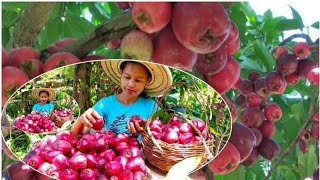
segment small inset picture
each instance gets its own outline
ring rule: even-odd
[[[29,89],[28,84],[25,87],[16,92],[8,102],[6,106],[6,116],[10,123],[12,123],[14,127],[27,133],[35,133],[48,134],[55,133],[68,128],[72,123],[75,118],[79,115],[79,106],[73,98],[67,94],[53,88],[44,88],[40,87]]]

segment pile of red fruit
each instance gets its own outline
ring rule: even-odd
[[[85,134],[76,138],[75,139],[71,131],[62,131],[53,136],[47,136],[28,152],[24,159],[24,161],[33,168],[43,173],[61,180],[76,180],[81,179],[85,180],[92,179],[109,179],[132,180],[138,180],[143,178],[146,174],[146,167],[144,161],[140,156],[140,145],[136,138],[123,134],[119,134],[117,135],[109,131],[102,132],[98,132],[91,134]]]
[[[282,116],[282,111],[278,104],[274,102],[269,102],[269,94],[282,94],[288,85],[296,85],[300,79],[309,81],[313,85],[319,85],[319,68],[315,62],[308,57],[310,50],[308,43],[299,42],[294,45],[291,54],[285,46],[278,46],[273,53],[276,63],[275,70],[263,76],[256,72],[249,73],[248,79],[239,78],[234,87],[239,93],[234,102],[230,101],[225,95],[224,98],[231,109],[233,113],[233,122],[235,122],[237,115],[236,110],[241,108],[240,117],[241,123],[234,123],[230,140],[227,144],[225,149],[209,165],[215,174],[225,174],[230,172],[237,168],[240,163],[246,166],[250,166],[258,159],[259,155],[268,160],[271,160],[279,154],[279,144],[271,139],[276,129],[274,123],[280,120]],[[302,152],[308,152],[308,147],[305,141],[311,137],[315,140],[319,138],[319,113],[315,113],[310,131],[303,129],[299,135],[299,146]]]
[[[14,126],[21,130],[32,133],[40,133],[49,132],[55,130],[55,125],[52,121],[50,117],[39,113],[35,113],[35,114],[22,115],[14,120]]]
[[[70,117],[68,116],[72,115],[72,113],[71,109],[54,109],[52,113],[59,117]]]
[[[164,124],[157,118],[150,123],[150,130],[154,138],[158,140],[161,140],[169,144],[177,143],[180,144],[186,144],[194,142],[201,142],[202,140],[198,133],[195,130],[188,122],[182,122],[182,120],[175,116],[166,124]],[[198,119],[193,119],[195,120],[191,120],[191,123],[198,129],[202,136],[205,140],[208,138],[208,130],[205,124],[202,120]]]
[[[72,120],[73,117],[71,109],[54,109],[51,116],[52,120],[55,124],[57,127],[61,127],[66,121],[68,121]]]

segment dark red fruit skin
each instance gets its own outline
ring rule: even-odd
[[[253,148],[252,152],[251,153],[247,159],[241,163],[242,165],[246,166],[250,166],[254,164],[258,158],[259,156],[259,150],[258,152],[257,148]]]
[[[79,175],[77,171],[73,169],[69,168],[65,169],[59,172],[59,179],[62,180],[78,180]]]
[[[170,2],[135,2],[132,8],[131,15],[132,19],[139,28],[141,30],[147,33],[154,33],[159,31],[165,27],[169,22],[171,18],[171,13],[172,9],[171,4]]]
[[[20,64],[26,60],[31,59],[40,59],[40,55],[38,51],[37,50],[30,47],[28,47],[24,46],[26,47],[17,48],[13,50],[10,50],[8,56],[10,62],[12,66],[17,67],[19,67]]]
[[[262,101],[260,97],[260,96],[253,92],[252,92],[248,94],[247,93],[246,102],[247,107],[256,107],[260,106],[260,105]]]
[[[273,123],[269,121],[267,121],[265,120],[259,128],[259,130],[261,133],[263,137],[265,137],[269,138],[274,134],[276,129]]]
[[[42,72],[43,74],[43,64],[40,60],[36,59],[29,59],[27,60],[26,60],[19,64],[19,68],[23,70],[25,72],[26,72],[30,79],[31,79],[41,74]]]
[[[280,147],[278,143],[271,139],[267,138],[263,138],[261,143],[258,147],[259,154],[264,158],[271,161],[272,160],[278,155],[280,151]]]
[[[310,132],[306,129],[302,129],[299,133],[299,139],[306,140],[308,140],[311,136]]]
[[[257,81],[255,80],[262,76],[259,74],[261,73],[255,72],[251,72],[248,76],[248,80],[252,81],[253,82]]]
[[[86,168],[82,170],[81,169],[79,176],[80,180],[95,180],[98,174],[98,170],[96,169]]]
[[[189,49],[195,52],[203,54],[213,52],[219,48],[227,38],[229,34],[231,27],[231,22],[226,12],[221,3],[217,2],[211,2],[209,3],[205,2],[193,3],[181,2],[177,2],[174,6],[172,17],[172,24],[173,30],[179,42]],[[212,17],[210,18],[201,18],[203,17]],[[204,33],[203,30],[208,30]]]
[[[211,75],[205,75],[205,81],[219,93],[222,94],[231,89],[235,84],[239,78],[240,74],[240,67],[238,63],[233,57],[229,56],[226,64],[222,70],[219,73]]]
[[[125,10],[130,8],[129,3],[130,2],[115,2],[116,6],[121,9]]]
[[[298,64],[297,73],[300,77],[301,79],[306,80],[307,78],[308,73],[314,68],[316,67],[313,61],[312,61],[308,59],[300,59],[299,61],[298,59]]]
[[[282,75],[286,75],[294,73],[297,69],[298,65],[297,57],[295,55],[291,54],[286,54],[281,56],[277,59],[276,64],[277,71],[281,73]]]
[[[240,123],[236,122],[235,122],[232,127],[232,132],[229,141],[230,142],[234,145],[236,146],[240,153],[240,163],[244,161],[250,154],[252,150],[255,145],[256,141],[254,133],[246,126]]]
[[[77,170],[81,170],[85,168],[87,165],[87,160],[85,155],[81,154],[77,155],[75,155],[69,160],[70,168]]]
[[[307,78],[310,83],[315,86],[318,85],[319,85],[320,69],[319,67],[315,68],[314,68],[308,73]]]
[[[196,62],[197,58],[197,54],[194,52],[186,48],[178,41],[173,33],[172,28],[171,26],[166,26],[168,27],[164,28],[154,40],[153,43],[154,48],[153,49],[153,53],[151,58],[153,62],[175,67],[182,69],[182,70],[191,71]]]
[[[298,144],[299,142],[299,148],[302,153],[307,153],[309,149],[308,150],[308,146],[304,140],[300,139],[299,138]]]
[[[288,51],[286,47],[284,46],[280,46],[276,47],[273,51],[272,54],[275,59],[278,59],[280,56],[288,54]]]
[[[2,46],[2,55],[1,53],[2,57],[2,67],[9,65],[10,62],[6,52],[4,48]]]
[[[315,170],[313,174],[313,180],[319,180],[319,165]]]
[[[35,155],[31,157],[27,160],[27,164],[34,168],[35,169],[37,169],[44,161],[44,160],[41,156]]]
[[[319,122],[313,121],[313,123],[311,129],[311,135],[315,141],[318,141],[319,137]]]
[[[246,97],[244,95],[240,94],[236,97],[235,102],[235,103],[238,107],[245,108],[246,106]]]
[[[240,162],[240,154],[236,146],[229,142],[227,144],[221,152],[208,164],[211,171],[217,174],[221,175],[226,174],[236,169],[238,166]]]
[[[271,122],[276,122],[280,120],[282,116],[282,111],[280,107],[279,107],[277,103],[269,103],[267,104],[266,104],[263,110],[264,111],[264,115],[266,119],[267,120]]]
[[[262,125],[263,119],[263,115],[259,108],[255,107],[248,107],[244,109],[243,109],[240,114],[240,119],[243,124],[251,128],[258,128]]]
[[[273,94],[283,94],[286,88],[286,82],[285,80],[279,72],[273,71],[269,73],[268,74],[266,77],[266,85],[269,91]]]
[[[255,146],[253,147],[255,147],[259,146],[262,140],[262,135],[260,131],[256,128],[250,128],[250,130],[254,133],[256,140]]]
[[[269,93],[269,92],[268,88],[266,84],[266,80],[265,77],[259,77],[259,79],[258,77],[254,83],[254,90],[260,97],[264,98],[268,97]]]
[[[135,180],[133,178],[133,174],[130,170],[126,169],[127,170],[123,170],[119,173],[118,177],[119,175],[119,180]]]
[[[299,75],[295,72],[290,74],[289,74],[285,76],[285,80],[288,85],[294,85],[298,83],[300,79]]]
[[[11,164],[10,164],[6,167],[8,176],[10,180],[29,179],[31,178],[32,174],[32,169],[27,165],[21,162],[15,162]]]
[[[72,147],[72,146],[68,141],[64,140],[56,140],[53,144],[52,148],[53,147],[56,150],[61,151],[63,154],[67,154],[71,151]]]
[[[95,120],[97,121],[94,123],[92,128],[95,130],[99,131],[103,128],[104,124],[104,122],[103,118],[99,118]]]
[[[310,47],[307,43],[303,42],[299,42],[294,45],[292,50],[293,50],[294,55],[300,58],[304,58],[307,57],[307,56],[310,52]]]
[[[74,55],[70,53],[64,52],[60,52],[62,53],[56,53],[52,55],[52,56],[48,58],[44,64],[43,68],[44,72],[46,72],[55,68],[56,68],[70,64],[76,63],[80,62],[80,59],[79,59]]]
[[[52,164],[56,165],[60,170],[64,169],[68,167],[69,167],[69,158],[63,155],[64,154],[60,154],[58,155],[52,159]]]
[[[223,47],[228,55],[232,55],[236,52],[237,52],[240,47],[239,31],[237,25],[233,22],[231,22],[231,27],[230,32],[227,38],[221,46],[222,47]]]
[[[227,61],[227,54],[224,48],[220,47],[222,48],[220,48],[214,52],[205,54],[198,54],[198,55],[195,66],[196,69],[203,74],[209,75],[218,73],[219,72],[220,72],[225,65]]]

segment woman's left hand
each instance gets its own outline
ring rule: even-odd
[[[143,131],[143,127],[140,126],[138,122],[128,122],[128,129],[131,134],[135,134],[140,133]]]

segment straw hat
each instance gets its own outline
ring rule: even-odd
[[[33,89],[32,92],[32,97],[36,99],[39,99],[39,92],[44,91],[48,92],[49,94],[49,101],[51,101],[55,98],[55,94],[56,95],[54,90],[50,88],[36,88],[38,89]]]
[[[148,96],[152,96],[154,97],[162,95],[172,83],[172,76],[171,72],[167,66],[162,65],[149,62],[148,62],[129,60],[110,59],[101,62],[102,66],[110,80],[119,85],[121,85],[121,72],[120,65],[125,61],[131,61],[140,63],[146,67],[150,72],[152,76],[149,84],[147,84],[144,91]]]

